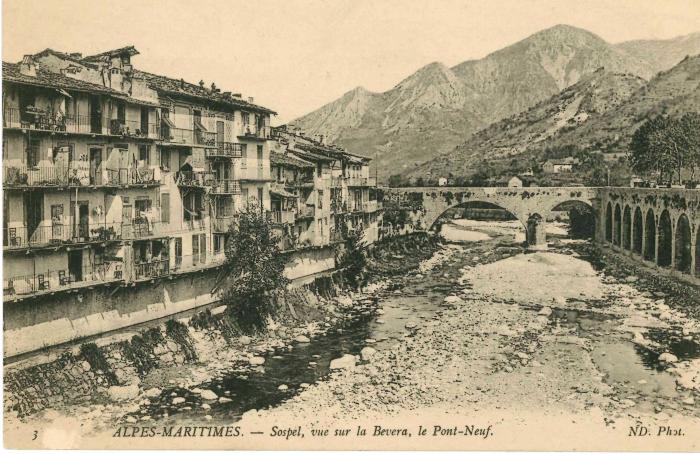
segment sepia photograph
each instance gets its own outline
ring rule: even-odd
[[[2,0],[2,112],[3,444],[6,449],[443,451],[700,451],[700,4],[695,0],[256,0]]]

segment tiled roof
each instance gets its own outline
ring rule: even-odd
[[[33,57],[42,57],[48,55],[54,55],[59,58],[66,60],[71,61],[78,64],[89,67],[95,68],[98,66],[93,63],[85,61],[78,55],[82,54],[74,54],[57,51],[48,47],[47,49],[33,55]]]
[[[120,48],[111,50],[97,54],[85,57],[81,60],[91,62],[102,60],[104,57],[108,57],[117,56],[126,53],[131,56],[138,55],[139,53],[134,46],[127,46]]]
[[[231,106],[235,108],[246,109],[271,114],[276,114],[276,112],[261,106],[239,99],[227,96],[220,92],[216,92],[198,85],[172,78],[143,71],[135,70],[134,73],[135,77],[141,77],[146,80],[153,89],[174,96],[182,96],[194,98],[206,101],[219,103]]]
[[[271,165],[275,165],[295,167],[300,168],[312,168],[315,166],[311,163],[288,154],[284,154],[275,152],[270,152],[270,159]]]
[[[36,77],[29,76],[21,73],[19,64],[3,62],[2,66],[3,72],[2,77],[4,82],[11,82],[30,85],[86,92],[111,94],[123,97],[123,94],[115,90],[99,85],[75,79],[37,67],[36,70]]]

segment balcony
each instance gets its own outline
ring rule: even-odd
[[[299,212],[296,217],[299,219],[315,218],[315,206],[311,205],[306,205],[299,208]]]
[[[164,126],[161,129],[161,139],[166,142],[169,142],[173,144],[186,144],[191,145],[194,141],[194,133],[193,129],[178,128],[174,127]]]
[[[257,127],[253,125],[244,125],[243,129],[238,137],[241,139],[256,140],[264,141],[270,138],[269,133],[269,127]]]
[[[334,188],[339,188],[343,186],[344,179],[341,177],[332,177],[331,180],[331,187]]]
[[[157,185],[160,183],[156,181],[154,169],[145,168],[125,168],[115,169],[78,167],[73,165],[65,166],[52,165],[39,167],[31,167],[24,164],[16,165],[3,165],[3,188],[22,188],[37,187],[54,188],[101,186]]]
[[[5,302],[17,300],[32,296],[36,296],[80,288],[122,281],[124,277],[121,262],[108,262],[100,264],[96,264],[83,267],[78,272],[66,270],[49,270],[26,275],[15,276],[3,279],[3,294]]]
[[[130,222],[121,223],[121,232],[120,239],[125,240],[140,240],[158,237],[167,236],[168,232],[167,224],[151,220],[152,216],[140,216],[135,218]]]
[[[134,274],[132,279],[136,281],[153,279],[166,276],[170,273],[169,258],[154,260],[140,263],[134,263],[133,268]]]
[[[210,193],[218,195],[236,195],[241,193],[240,181],[234,180],[222,180],[216,179],[212,182]]]
[[[110,122],[110,134],[124,137],[145,138],[150,138],[155,139],[159,137],[159,131],[157,125],[154,123],[141,123],[140,121],[132,120],[112,119]]]
[[[195,144],[202,145],[208,147],[215,147],[217,143],[217,134],[214,132],[208,132],[204,131],[196,130],[194,134],[195,138]]]
[[[377,201],[378,200],[372,200],[363,203],[363,211],[366,212],[375,212],[379,209],[379,205]]]
[[[215,217],[211,218],[212,231],[215,233],[226,233],[229,231],[229,227],[236,222],[237,217],[234,215],[227,216],[225,215]]]
[[[214,182],[214,175],[210,172],[186,171],[179,171],[177,174],[177,185],[182,187],[199,188],[203,188],[207,186],[212,186]]]
[[[242,155],[242,144],[238,143],[226,142],[218,142],[211,148],[205,148],[205,156],[209,158],[240,158]]]
[[[225,255],[219,254],[211,256],[207,256],[206,254],[193,254],[195,255],[176,256],[174,262],[172,269],[172,273],[185,273],[209,268],[221,265],[225,260]]]
[[[28,108],[22,113],[19,108],[4,107],[3,112],[3,126],[9,128],[15,128],[30,129],[46,131],[66,131],[66,119],[65,115],[54,113],[40,109],[34,108]]]
[[[267,212],[268,221],[269,219],[272,223],[279,224],[294,224],[295,220],[295,212],[288,210],[282,210],[280,211],[271,211]]]
[[[30,248],[51,247],[84,243],[115,241],[121,239],[122,223],[70,223],[64,224],[41,225],[30,230],[27,226],[9,227],[3,229],[3,249],[8,250],[17,250]]]
[[[332,199],[331,202],[330,209],[331,207],[331,212],[335,214],[339,214],[347,212],[347,203],[343,202],[340,200]]]

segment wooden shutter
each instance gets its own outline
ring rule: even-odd
[[[166,223],[170,223],[170,202],[169,193],[161,193],[161,222]]]

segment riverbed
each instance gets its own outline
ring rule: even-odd
[[[597,269],[583,253],[585,242],[557,240],[547,252],[527,253],[522,247],[522,226],[518,223],[460,221],[446,225],[445,237],[450,242],[408,274],[393,277],[368,297],[357,296],[357,314],[310,341],[264,352],[263,366],[235,368],[198,381],[181,384],[176,380],[134,403],[78,411],[84,424],[87,416],[108,415],[110,419],[94,427],[104,427],[112,423],[151,425],[164,423],[180,425],[241,424],[267,427],[280,420],[306,421],[311,427],[324,422],[403,415],[407,418],[429,414],[486,415],[533,414],[537,417],[564,417],[579,421],[594,421],[614,428],[618,418],[647,418],[658,423],[685,418],[697,421],[700,377],[700,327],[697,322],[665,305],[663,298],[639,289],[640,279],[616,279]],[[342,357],[353,359],[344,368],[330,369],[331,361]],[[562,226],[554,226],[553,237],[564,237]],[[54,413],[43,417],[61,420]]]

